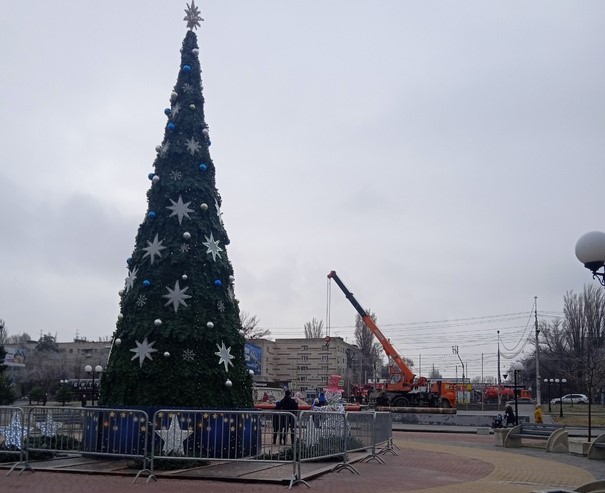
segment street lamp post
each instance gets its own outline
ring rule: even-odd
[[[592,273],[594,279],[597,279],[605,288],[605,267],[602,273],[597,271],[605,266],[605,233],[594,231],[585,234],[577,241],[575,249],[576,256]]]
[[[518,391],[517,387],[518,383],[518,373],[524,369],[522,362],[516,361],[513,365],[514,380],[515,406],[515,425],[519,425],[518,414]]]
[[[554,381],[552,378],[550,379],[545,378],[544,381],[548,386],[548,409],[549,413],[552,412],[551,405],[551,385]]]
[[[561,379],[556,378],[554,382],[559,384],[559,390],[560,398],[559,396],[560,411],[559,416],[563,418],[563,408],[562,404],[563,392],[562,388],[564,383],[566,383],[566,379],[563,378]]]
[[[96,365],[94,368],[90,365],[86,365],[85,370],[87,373],[92,375],[92,405],[94,408],[95,402],[95,377],[96,375],[100,375],[103,371],[103,367],[100,365]]]
[[[68,385],[69,381],[65,379],[61,379],[60,382],[61,385],[60,389],[62,405],[65,406],[66,401],[65,397],[66,391],[65,386]]]

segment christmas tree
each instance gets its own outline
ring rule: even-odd
[[[180,68],[176,84],[170,98],[170,107],[164,110],[167,120],[162,144],[158,146],[153,172],[149,174],[148,211],[139,228],[132,257],[127,260],[128,272],[124,289],[120,293],[120,311],[107,367],[102,376],[100,405],[193,407],[198,408],[242,408],[252,406],[252,379],[244,360],[244,340],[234,288],[233,269],[225,252],[229,241],[221,216],[221,198],[215,186],[215,167],[209,153],[210,140],[205,117],[197,37],[193,30],[200,25],[200,13],[193,1],[185,11],[188,30],[182,45]]]

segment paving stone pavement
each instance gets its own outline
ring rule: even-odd
[[[605,463],[567,454],[552,454],[538,448],[507,449],[495,447],[495,437],[468,434],[410,432],[396,432],[394,444],[399,448],[397,455],[383,454],[384,465],[374,462],[353,464],[359,475],[346,470],[322,474],[309,481],[310,491],[321,493],[395,493],[399,492],[452,493],[527,493],[552,489],[569,490],[597,479],[605,479]],[[271,483],[176,479],[160,477],[158,481],[146,483],[143,479],[132,485],[132,476],[88,473],[84,474],[43,472],[27,473],[0,476],[0,493],[84,492],[88,493],[155,492],[187,493],[202,490],[220,493],[226,492],[269,493],[287,490],[287,483]],[[305,485],[299,484],[292,489],[306,489]]]

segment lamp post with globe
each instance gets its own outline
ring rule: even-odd
[[[597,279],[605,288],[605,271],[597,272],[605,266],[605,233],[594,231],[585,234],[578,239],[575,249],[576,256],[584,265],[588,269],[592,272],[594,280]]]
[[[95,400],[95,376],[97,375],[101,376],[100,375],[103,371],[103,367],[100,365],[96,365],[94,368],[90,365],[86,365],[85,370],[87,373],[92,375],[92,405],[94,408]]]

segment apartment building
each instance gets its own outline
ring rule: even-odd
[[[274,341],[259,339],[249,340],[248,343],[260,348],[262,365],[259,372],[254,375],[255,384],[262,386],[288,386],[291,390],[301,393],[303,397],[309,399],[315,396],[319,390],[325,388],[330,375],[340,375],[343,390],[348,394],[353,384],[358,383],[360,377],[357,370],[361,359],[361,352],[357,346],[347,343],[340,337],[328,338],[278,339]]]

